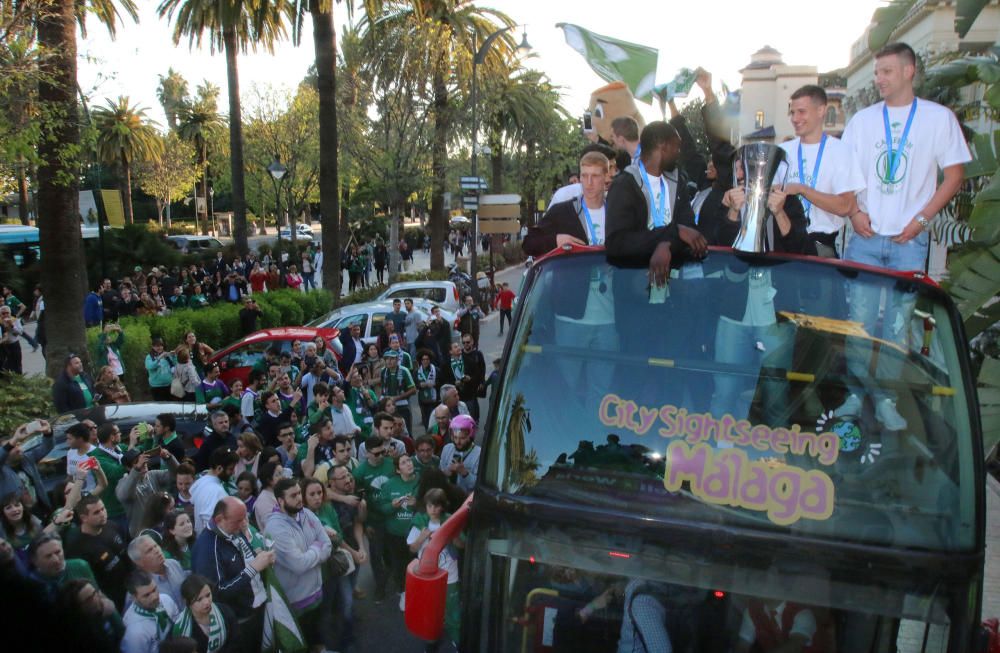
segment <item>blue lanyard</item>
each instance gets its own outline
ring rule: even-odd
[[[823,133],[814,165],[811,179],[810,188],[815,188],[817,182],[822,158],[827,140],[827,134]],[[804,175],[804,163],[801,138],[798,145],[798,169],[800,182],[805,182]],[[807,219],[809,215],[811,204],[804,196],[800,197]]]
[[[581,203],[587,222],[589,228],[590,242],[591,245],[598,245],[603,244],[603,240],[598,240],[596,229],[589,210],[585,202],[585,200],[581,199]],[[606,208],[606,202],[605,202],[602,208]]]
[[[661,194],[659,200],[659,207],[652,206],[651,210],[653,214],[653,223],[654,227],[662,227],[666,225],[667,212],[666,203],[667,190],[662,175],[659,178]],[[652,186],[651,180],[641,160],[638,165],[643,174],[647,184],[651,190]]]
[[[910,129],[917,109],[917,98],[914,98],[909,113],[898,147],[894,150],[892,140],[889,115],[887,105],[883,103],[883,117],[885,132],[885,138],[887,150],[886,179],[886,183],[894,183],[895,175],[902,155],[904,151]]]

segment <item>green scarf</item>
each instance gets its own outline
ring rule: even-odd
[[[207,653],[213,653],[221,649],[227,641],[227,631],[223,616],[217,605],[213,603],[210,616],[208,634]],[[173,629],[173,637],[191,637],[196,624],[189,608],[183,611]]]
[[[158,604],[155,611],[151,611],[144,608],[134,601],[133,608],[138,615],[155,620],[157,624],[157,638],[160,642],[164,639],[164,635],[171,629],[172,623],[170,618],[161,604]]]
[[[456,381],[460,381],[465,376],[464,369],[464,357],[460,356],[457,360],[454,357],[450,358],[450,364]]]

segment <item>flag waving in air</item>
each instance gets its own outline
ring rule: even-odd
[[[609,82],[621,81],[626,84],[637,99],[648,102],[653,94],[657,64],[658,50],[653,48],[623,41],[592,32],[572,24],[560,23],[556,26],[563,29],[567,44],[582,55],[591,67],[600,77]]]

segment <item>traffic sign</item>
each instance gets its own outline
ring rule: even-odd
[[[484,179],[481,177],[464,176],[460,178],[460,188],[464,190],[486,190],[488,187]]]
[[[474,211],[478,209],[479,205],[478,198],[475,196],[467,196],[463,198],[463,209],[468,210]]]

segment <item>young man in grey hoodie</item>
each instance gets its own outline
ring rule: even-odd
[[[266,535],[273,540],[276,554],[275,570],[279,581],[287,594],[288,602],[298,618],[304,636],[311,649],[322,650],[322,640],[319,626],[321,618],[320,609],[322,598],[322,566],[331,555],[333,548],[329,537],[317,516],[304,506],[304,497],[300,486],[294,479],[284,479],[275,484],[274,491],[278,508],[267,521]]]

